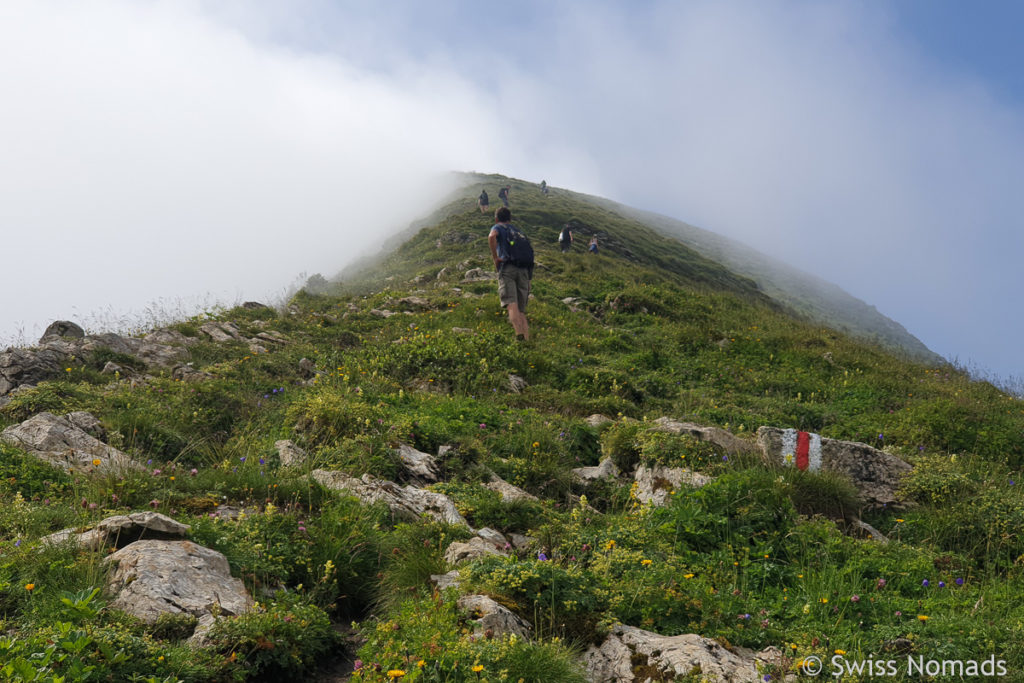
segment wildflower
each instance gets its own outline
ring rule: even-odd
[[[945,582],[944,581],[940,581],[939,583],[939,587],[941,588],[945,588],[946,586]]]
[[[834,654],[839,655],[845,655],[846,653],[847,652],[841,649],[836,649],[835,651],[834,649]]]
[[[14,544],[15,547],[20,547],[21,543],[21,539],[20,538],[16,540]]]
[[[194,476],[193,477],[197,475],[198,471],[196,468],[192,468],[190,471],[190,476]]]
[[[612,550],[615,546],[617,541],[613,540],[609,540],[606,544],[605,549],[608,550]]]
[[[156,499],[154,499],[149,502],[150,506],[155,509],[159,507],[160,503],[160,501]]]
[[[92,460],[92,465],[95,467],[99,467],[101,464],[101,460],[98,458],[96,458]]]
[[[241,463],[245,463],[246,459],[246,456],[241,456],[239,459]]]
[[[25,586],[25,590],[30,592],[34,590],[35,588],[35,584],[33,583],[27,583]]]
[[[962,578],[957,578],[955,581],[956,585],[958,586],[962,586],[964,582],[964,579]]]
[[[880,589],[884,587],[887,583],[887,581],[883,578],[879,578],[877,581],[876,588]]]
[[[902,616],[902,612],[898,610],[895,612],[895,616],[898,617]]]
[[[388,678],[395,679],[403,677],[407,674],[404,670],[396,669],[391,670],[387,671]]]
[[[827,604],[828,602],[828,598],[821,598],[820,601],[823,604]]]
[[[917,619],[922,622],[922,623],[925,622],[930,618],[926,615],[919,615],[918,614]]]
[[[419,668],[423,668],[426,664],[425,660],[421,659],[417,662],[417,667]]]
[[[83,509],[87,509],[88,507],[88,503],[87,499],[83,497],[80,503],[80,504]]]
[[[850,597],[851,602],[852,602],[856,603],[860,601],[860,596],[856,594],[855,594]]]
[[[926,579],[922,581],[922,586],[925,587],[929,587],[930,583],[928,579]]]
[[[541,561],[547,561],[549,558],[543,551],[538,554],[538,560]]]
[[[724,462],[728,462],[728,457],[727,455],[723,455],[722,457],[722,461]]]
[[[539,448],[540,445],[539,442],[535,441],[534,443],[533,441],[532,447],[535,449]]]
[[[160,469],[155,469],[152,471],[152,475],[155,476],[159,476],[162,472],[162,470]]]
[[[265,464],[265,460],[262,456],[260,459],[259,457],[259,463],[260,465],[264,465]]]
[[[160,662],[164,661],[165,657],[162,655],[160,655],[157,659],[158,662]]]
[[[740,618],[745,620],[749,620],[751,617],[752,616],[748,613],[747,613],[740,615]]]
[[[481,672],[484,668],[484,666],[479,664],[472,666],[471,669],[473,672],[477,673]]]
[[[353,665],[354,666],[354,670],[358,671],[359,670],[363,667],[363,661],[360,659],[356,659]]]
[[[896,521],[894,522],[899,523],[903,523],[904,521],[904,519],[898,518],[894,520]]]
[[[642,566],[648,566],[652,564],[652,560],[644,558],[641,562]]]
[[[687,573],[689,574],[685,574],[684,577],[686,579],[690,579],[694,577],[696,575],[692,573]]]
[[[486,429],[486,423],[480,423],[479,426],[480,429]]]

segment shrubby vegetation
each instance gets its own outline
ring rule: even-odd
[[[575,657],[617,621],[668,635],[695,632],[735,646],[783,648],[789,669],[807,655],[881,656],[908,641],[914,652],[935,658],[1003,657],[1012,672],[1024,671],[1023,485],[1024,405],[953,368],[919,365],[793,317],[737,276],[637,223],[585,202],[514,184],[515,220],[533,239],[540,260],[529,315],[536,339],[517,345],[497,303],[493,283],[462,283],[456,265],[486,267],[486,221],[468,201],[453,206],[371,270],[351,274],[345,286],[298,293],[286,312],[237,308],[216,315],[250,333],[278,331],[292,342],[257,355],[241,343],[198,342],[189,348],[199,381],[182,382],[160,373],[138,384],[100,374],[97,357],[76,362],[59,377],[17,394],[0,412],[0,429],[39,413],[89,410],[102,421],[111,444],[129,453],[145,470],[120,476],[63,474],[6,445],[0,449],[0,678],[7,680],[187,681],[312,680],[340,649],[333,625],[354,623],[364,643],[345,650],[358,667],[354,679],[446,681],[582,681]],[[66,527],[83,528],[109,515],[153,508],[191,525],[190,539],[222,552],[260,604],[250,616],[220,622],[204,650],[185,643],[193,625],[186,616],[146,625],[106,607],[102,553],[39,545],[40,537]],[[486,593],[532,623],[534,640],[476,637],[451,592],[435,592],[428,577],[447,570],[443,550],[468,532],[434,522],[411,523],[321,488],[308,471],[325,468],[404,481],[395,449],[401,442],[431,453],[450,445],[436,491],[450,496],[471,525],[530,535],[534,545],[517,555],[476,560],[460,567],[463,586]],[[648,428],[661,415],[721,427],[749,439],[760,424],[801,428],[882,448],[916,464],[903,489],[907,508],[864,510],[849,483],[834,475],[780,471],[753,458],[730,456],[704,442]],[[596,464],[604,456],[628,472],[640,463],[687,467],[716,478],[703,489],[675,491],[663,509],[639,506],[628,481],[582,487],[569,470]],[[575,222],[577,238],[600,235],[602,255],[557,254],[554,236],[567,219]],[[494,473],[539,498],[511,504],[482,486]],[[273,443],[290,437],[310,454],[302,467],[283,469]],[[887,545],[852,537],[848,524],[859,515],[893,540]],[[429,303],[384,319],[371,309],[403,310],[398,300],[413,293]],[[310,384],[299,370],[302,357],[313,361],[318,375]],[[177,324],[178,331],[198,338],[199,318]],[[583,418],[601,412],[615,423],[591,428]],[[245,511],[233,519],[210,515],[227,504]],[[510,388],[509,373],[527,381],[520,394]]]

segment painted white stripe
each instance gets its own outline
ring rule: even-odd
[[[797,430],[793,429],[784,429],[782,435],[781,461],[784,466],[795,467],[796,463]]]
[[[821,445],[821,435],[814,433],[809,433],[808,471],[820,471],[822,462]]]

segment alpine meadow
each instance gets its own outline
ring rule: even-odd
[[[600,682],[844,680],[1024,680],[1024,403],[939,358],[897,324],[835,288],[822,295],[797,273],[781,271],[749,250],[723,248],[710,233],[602,199],[499,175],[461,174],[462,187],[379,255],[331,277],[316,276],[277,308],[251,302],[127,336],[56,324],[36,347],[0,351],[0,681],[129,681],[150,683],[244,681]],[[530,339],[519,342],[499,301],[487,240],[494,216],[477,208],[477,195],[507,185],[513,224],[531,240],[536,257],[529,308]],[[573,232],[573,247],[561,252],[557,238],[565,225]]]

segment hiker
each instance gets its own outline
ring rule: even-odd
[[[540,184],[540,188],[543,195],[547,196],[549,192],[547,185],[546,180],[542,180]]]
[[[509,207],[509,192],[511,188],[510,184],[500,189],[498,195],[499,199],[502,201],[504,207],[507,208]]]
[[[478,199],[478,205],[482,213],[487,213],[489,206],[489,198],[487,194],[485,188],[481,193]]]
[[[589,252],[595,255],[598,253],[598,240],[596,236],[593,236],[589,242],[588,247]]]
[[[560,233],[558,239],[562,254],[571,250],[573,241],[572,233],[569,224],[567,222]]]
[[[508,207],[501,207],[495,211],[496,224],[491,227],[488,239],[492,260],[498,273],[498,288],[500,303],[508,309],[509,320],[516,334],[517,340],[524,341],[529,339],[528,323],[525,313],[529,297],[534,263],[532,246],[527,238],[511,224],[511,213]]]

